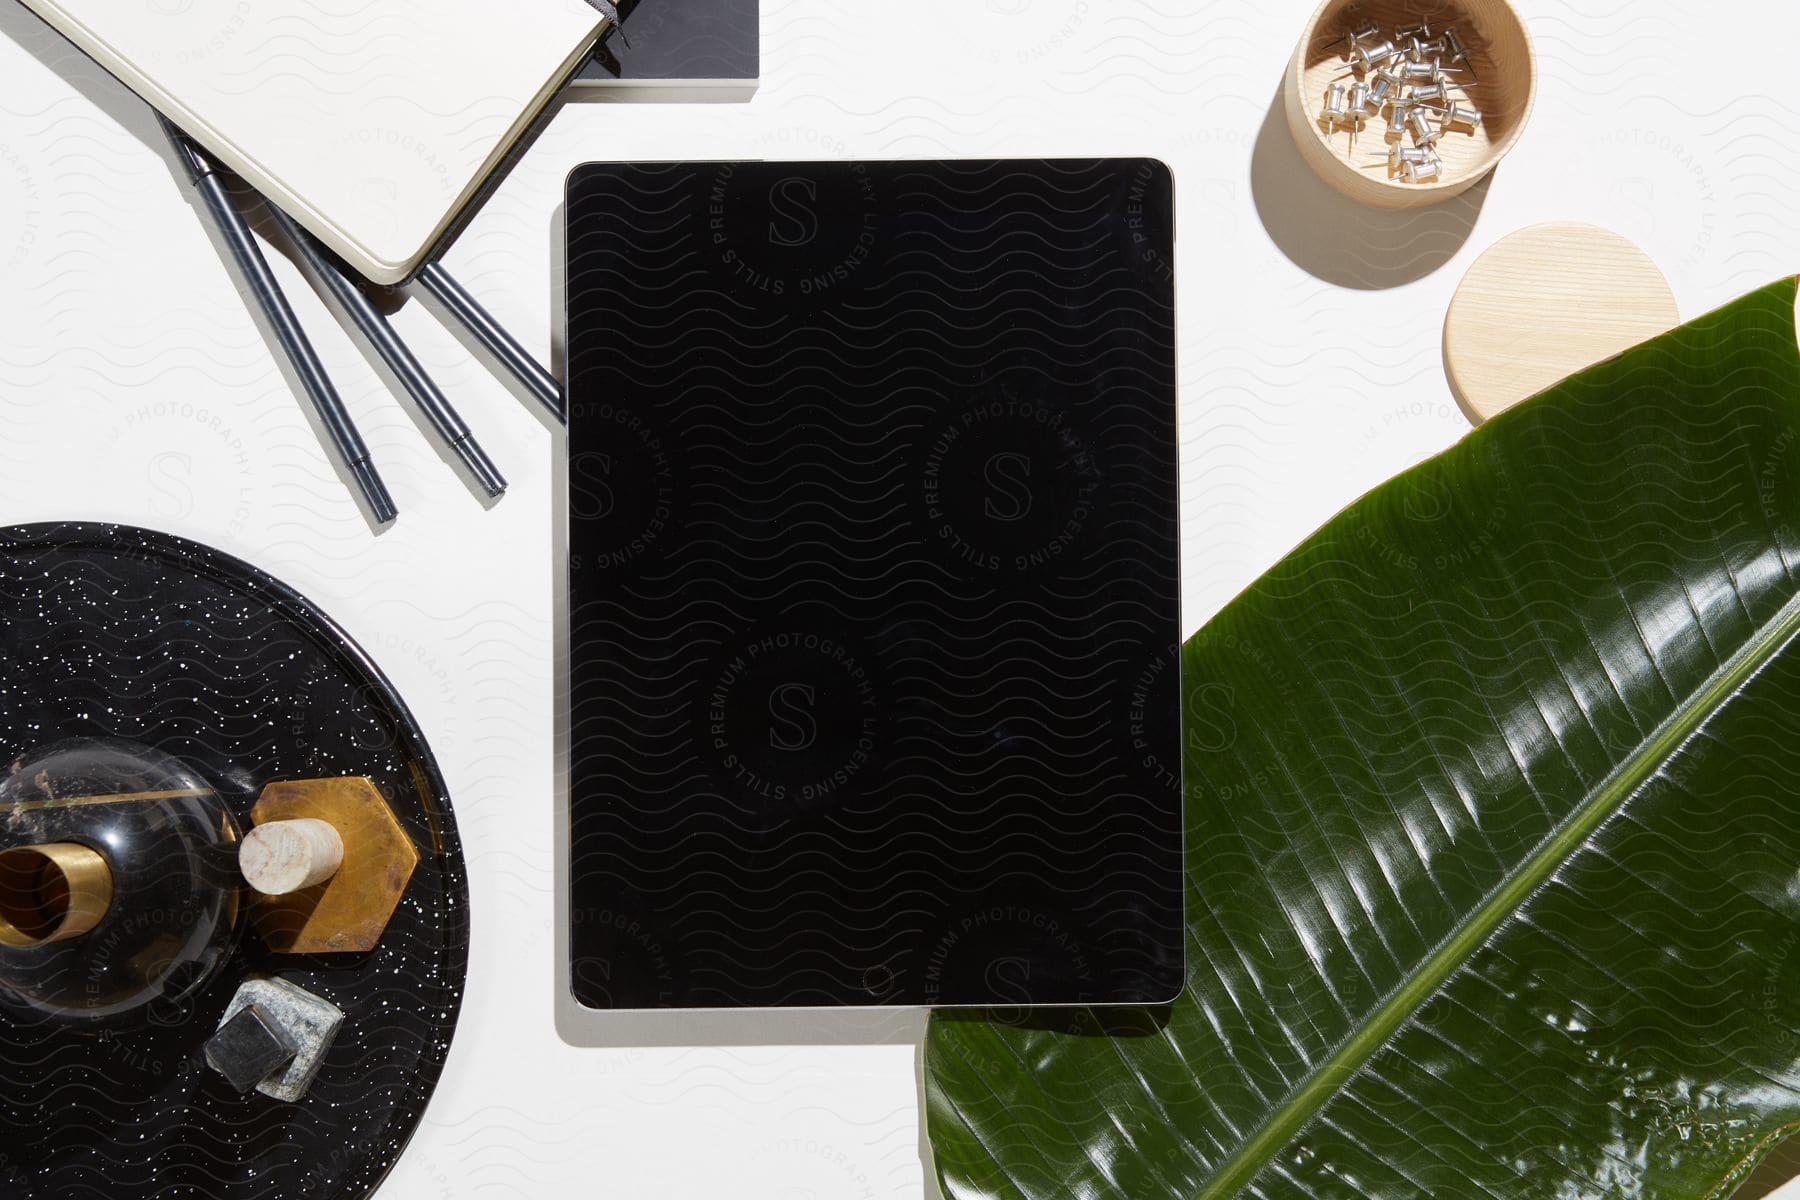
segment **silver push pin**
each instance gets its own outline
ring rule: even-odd
[[[1375,69],[1394,58],[1400,52],[1392,40],[1385,40],[1375,45],[1358,44],[1353,61],[1356,66],[1366,71]]]
[[[1472,106],[1460,103],[1452,103],[1443,113],[1443,123],[1446,128],[1452,128],[1472,134],[1482,125],[1483,114]]]
[[[1418,105],[1442,108],[1449,103],[1448,89],[1443,82],[1413,87],[1409,95],[1409,100]]]
[[[1345,119],[1350,131],[1349,148],[1350,154],[1354,155],[1357,134],[1364,128],[1368,119],[1367,105],[1370,88],[1359,80],[1351,86],[1348,93],[1348,109]]]
[[[1403,136],[1408,118],[1414,107],[1413,102],[1408,99],[1396,97],[1390,103],[1387,132],[1390,139],[1397,139]]]
[[[1426,162],[1432,157],[1431,150],[1421,147],[1409,147],[1396,143],[1389,148],[1388,162],[1390,178],[1402,174],[1406,165],[1410,163],[1417,164]]]
[[[1434,59],[1426,61],[1411,61],[1400,64],[1399,72],[1403,81],[1413,84],[1427,84],[1440,82],[1442,74],[1438,61]]]
[[[1415,37],[1410,44],[1415,59],[1422,60],[1429,58],[1436,59],[1442,58],[1448,51],[1448,44],[1442,35],[1434,38],[1425,38]]]
[[[1346,62],[1355,61],[1360,43],[1378,35],[1379,27],[1372,24],[1360,29],[1355,29],[1346,34],[1345,38],[1346,46],[1343,56]]]
[[[1406,119],[1406,129],[1413,137],[1415,145],[1421,147],[1431,147],[1442,135],[1442,129],[1434,125],[1423,108],[1415,107],[1410,110]]]
[[[1328,144],[1336,129],[1347,121],[1348,115],[1346,107],[1346,85],[1342,83],[1331,83],[1327,89],[1324,103],[1319,116],[1319,121],[1326,133]]]
[[[1448,62],[1456,64],[1461,72],[1466,74],[1473,80],[1478,80],[1467,51],[1454,27],[1447,27],[1444,32],[1442,38]]]
[[[1441,175],[1441,160],[1434,155],[1421,162],[1405,162],[1402,168],[1402,176],[1408,183],[1417,184],[1436,180]]]
[[[1379,113],[1398,93],[1398,85],[1394,76],[1384,70],[1376,74],[1375,82],[1367,88],[1366,107],[1370,113]]]

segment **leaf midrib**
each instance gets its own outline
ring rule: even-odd
[[[1349,1079],[1448,978],[1573,852],[1683,745],[1728,698],[1800,632],[1800,595],[1798,591],[1751,640],[1722,665],[1595,788],[1591,797],[1547,836],[1536,851],[1501,881],[1489,895],[1377,1008],[1373,1015],[1289,1093],[1253,1137],[1244,1142],[1196,1195],[1194,1200],[1226,1200],[1251,1179],[1347,1083]]]

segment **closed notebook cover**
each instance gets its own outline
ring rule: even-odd
[[[632,9],[627,19],[630,39],[612,38],[579,72],[576,83],[586,86],[618,85],[623,88],[687,88],[712,91],[755,86],[760,72],[760,0],[655,0]]]
[[[193,0],[159,4],[122,0],[25,0],[26,4],[374,282],[394,284],[412,273],[536,113],[592,46],[604,19],[584,0],[534,0],[506,5],[502,20],[490,0]]]

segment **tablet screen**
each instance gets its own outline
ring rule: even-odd
[[[587,165],[572,175],[569,194],[571,786],[570,967],[577,1000],[594,1008],[1160,1003],[1177,994],[1183,971],[1178,475],[1171,179],[1158,162],[1122,160]]]

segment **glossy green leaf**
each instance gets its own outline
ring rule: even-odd
[[[1131,1013],[937,1014],[926,1045],[929,1136],[947,1196],[1147,1200],[1233,1197],[1675,1198],[1724,1195],[1800,1118],[1800,456],[1800,371],[1793,280],[1783,281],[1584,373],[1503,416],[1340,514],[1209,623],[1185,648],[1189,990],[1169,1009]]]

